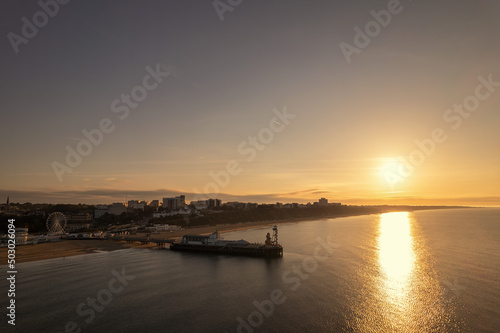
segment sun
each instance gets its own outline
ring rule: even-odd
[[[405,183],[405,178],[401,174],[401,170],[403,166],[401,162],[401,158],[394,157],[381,158],[382,163],[378,171],[378,175],[383,182],[393,190],[394,190],[397,184]]]
[[[380,174],[383,175],[388,172],[390,172],[397,173],[400,166],[401,165],[398,158],[395,158],[392,157],[388,158],[383,158],[382,161],[382,165],[380,168]]]

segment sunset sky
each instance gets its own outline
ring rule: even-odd
[[[129,199],[150,200],[185,193],[188,200],[217,196],[224,201],[281,202],[309,202],[324,197],[333,202],[352,204],[428,204],[500,206],[500,2],[491,0],[397,1],[245,1],[236,6],[214,8],[214,1],[73,1],[61,6],[30,39],[23,37],[23,18],[43,20],[38,1],[2,1],[0,6],[3,41],[1,51],[0,203],[10,196],[10,202],[89,203],[112,203]],[[93,138],[101,143],[85,146],[83,132],[101,127],[110,132]],[[71,166],[65,161],[69,150],[78,150],[87,154]],[[141,99],[127,103],[121,97],[131,94]],[[456,106],[466,103],[460,112]],[[351,52],[346,58],[346,44]]]

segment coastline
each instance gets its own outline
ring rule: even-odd
[[[43,243],[32,245],[24,245],[16,247],[16,263],[22,263],[49,259],[60,258],[84,254],[96,253],[102,251],[112,251],[130,248],[156,248],[156,243],[142,244],[136,242],[130,243],[126,241],[121,241],[97,239],[91,239],[89,240],[62,240],[58,242],[48,243]],[[230,232],[259,228],[269,226],[293,223],[302,222],[366,215],[381,214],[379,213],[361,213],[359,214],[350,214],[320,217],[314,217],[290,219],[286,220],[270,220],[238,223],[213,226],[200,226],[174,231],[167,231],[151,234],[150,239],[179,239],[186,234],[209,234],[217,230],[222,234]],[[0,248],[0,266],[7,262],[7,248]],[[141,237],[142,235],[132,235],[127,237]]]
[[[141,244],[137,242],[130,243],[126,241],[121,241],[97,239],[92,239],[88,240],[62,240],[57,242],[43,243],[32,245],[24,245],[16,247],[16,264],[22,263],[50,259],[67,257],[84,254],[96,253],[102,251],[112,251],[130,248],[156,248],[156,244],[152,243],[148,244]],[[217,230],[222,234],[224,233],[280,224],[299,222],[298,219],[289,221],[262,221],[213,226],[203,226],[179,230],[177,231],[156,233],[151,235],[150,239],[179,239],[186,234],[209,234]],[[0,266],[7,262],[7,248],[0,248],[0,258],[2,258]],[[131,237],[138,236],[133,234]],[[307,220],[300,220],[301,222]]]

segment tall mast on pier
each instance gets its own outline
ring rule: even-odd
[[[277,246],[278,244],[278,231],[277,226],[276,224],[273,228],[273,237],[272,241],[274,246]]]

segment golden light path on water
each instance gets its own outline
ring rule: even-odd
[[[447,332],[454,314],[441,304],[443,290],[439,282],[439,277],[433,263],[433,258],[427,247],[421,227],[415,217],[414,213],[408,212],[381,213],[374,229],[375,233],[368,247],[374,250],[367,258],[371,264],[360,269],[360,276],[363,282],[363,288],[359,291],[361,301],[355,308],[355,316],[353,320],[353,330],[357,332],[399,332],[403,333],[424,332]]]
[[[398,212],[382,214],[380,218],[379,250],[379,262],[382,269],[385,274],[386,286],[391,291],[393,296],[400,296],[401,288],[405,286],[409,279],[415,266],[415,255],[413,247],[413,238],[411,232],[411,226],[408,212]]]
[[[392,321],[397,326],[397,322],[401,320],[408,320],[411,311],[412,303],[412,278],[414,273],[416,262],[416,255],[414,249],[411,220],[408,212],[394,212],[380,215],[378,245],[379,263],[382,275],[381,278],[380,293],[384,299],[388,316],[385,320]]]

